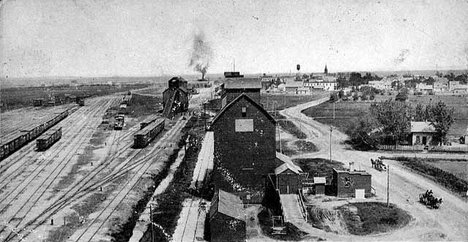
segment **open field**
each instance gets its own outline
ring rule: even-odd
[[[317,106],[309,108],[303,111],[304,114],[311,117],[324,124],[332,125],[344,132],[350,120],[362,116],[369,115],[369,108],[372,102],[371,101],[365,102],[360,101],[356,102],[352,101],[335,102],[335,119],[333,119],[333,103],[327,102]],[[410,95],[408,103],[415,107],[418,102],[426,105],[431,102],[435,103],[442,99],[449,107],[454,108],[454,118],[455,120],[449,132],[449,137],[455,138],[459,138],[466,130],[468,122],[468,96],[452,95],[430,95],[420,96]],[[394,98],[394,96],[380,95],[376,95],[376,101],[382,101],[390,98]]]
[[[59,104],[65,101],[65,94],[76,96],[85,96],[90,97],[107,95],[118,92],[126,92],[130,90],[143,88],[148,86],[148,84],[130,84],[125,85],[120,85],[116,86],[106,85],[94,85],[71,87],[73,86],[60,86],[38,87],[26,87],[4,88],[0,89],[1,104],[0,108],[1,112],[18,108],[31,106],[34,99],[42,98],[46,102],[51,97],[55,97],[60,100]]]
[[[312,94],[308,95],[284,94],[275,94],[261,93],[261,103],[267,111],[272,112],[275,110],[282,110],[286,108],[292,107],[300,104],[312,101],[317,100],[325,96],[329,96],[331,94],[328,92],[319,91],[321,92],[313,92]]]
[[[468,161],[449,161],[442,160],[434,162],[430,162],[430,166],[431,165],[445,171],[450,173],[463,180],[468,181]]]

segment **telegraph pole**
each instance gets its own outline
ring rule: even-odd
[[[387,171],[387,207],[389,207],[389,167],[390,167],[388,164]]]
[[[332,162],[331,155],[331,135],[333,131],[333,127],[331,125],[330,127],[330,164]]]

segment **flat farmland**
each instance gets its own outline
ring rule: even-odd
[[[463,180],[468,181],[468,161],[455,161],[439,160],[441,161],[429,162],[430,166],[436,167],[440,169],[450,173]]]
[[[335,103],[335,119],[333,119],[333,103],[329,102],[326,102],[317,106],[309,108],[302,112],[307,115],[314,118],[321,123],[333,125],[344,132],[351,119],[370,115],[369,108],[373,101],[343,101]],[[419,103],[426,105],[430,103],[435,103],[442,99],[449,107],[454,108],[454,118],[455,120],[449,132],[449,136],[453,138],[458,138],[465,132],[468,122],[468,99],[467,95],[462,96],[460,95],[440,95],[418,96],[410,95],[408,101],[414,108]],[[377,95],[375,100],[377,102],[386,100],[390,98],[394,98],[396,96]]]
[[[269,111],[275,109],[280,110],[298,105],[304,103],[312,101],[317,100],[326,96],[328,96],[331,94],[328,92],[314,92],[309,95],[283,94],[271,94],[261,93],[261,103],[265,108],[265,109]]]
[[[57,97],[60,101],[65,101],[65,94],[77,96],[103,96],[118,92],[126,92],[130,90],[143,88],[149,86],[146,84],[131,84],[127,85],[116,86],[106,85],[100,85],[78,86],[77,87],[67,86],[34,87],[20,87],[2,88],[0,91],[0,101],[2,105],[0,107],[1,112],[14,109],[31,106],[34,99],[42,98],[46,101],[50,99],[51,96]]]

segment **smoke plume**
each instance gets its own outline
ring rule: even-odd
[[[194,35],[192,51],[190,60],[189,65],[191,67],[196,71],[201,73],[202,75],[202,79],[204,79],[206,73],[211,61],[213,55],[213,51],[208,42],[206,41],[205,36],[203,32],[199,32]]]

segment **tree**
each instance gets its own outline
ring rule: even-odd
[[[413,119],[416,121],[426,121],[428,119],[426,110],[424,106],[420,103],[418,103],[415,108],[414,113]]]
[[[354,119],[350,122],[346,129],[346,133],[350,138],[350,140],[356,148],[365,149],[375,149],[378,143],[374,136],[374,132],[376,125],[376,123],[374,119],[365,115]]]
[[[385,143],[394,144],[406,140],[410,130],[410,126],[411,114],[412,110],[410,106],[405,103],[388,100],[387,101],[376,103],[371,104],[370,110],[372,115],[375,119],[377,123],[381,128],[384,135],[386,136],[384,140]]]
[[[447,140],[446,136],[450,128],[454,121],[453,114],[455,109],[451,108],[448,108],[443,101],[439,101],[436,105],[427,105],[427,113],[430,123],[434,126],[436,133],[435,137],[435,141],[441,144],[445,144]]]

